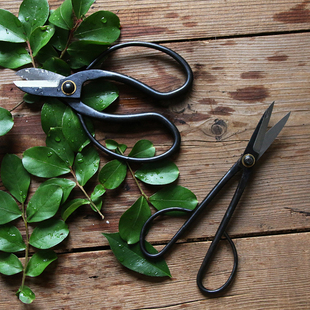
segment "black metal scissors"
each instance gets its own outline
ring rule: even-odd
[[[161,114],[150,112],[146,113],[122,115],[108,114],[103,112],[99,112],[80,101],[83,84],[88,81],[102,78],[119,82],[129,85],[147,94],[156,99],[170,99],[184,94],[191,86],[193,79],[193,74],[191,69],[187,62],[178,54],[174,51],[163,46],[157,44],[146,42],[128,42],[113,46],[103,53],[96,59],[84,70],[73,74],[67,77],[46,70],[34,68],[28,68],[20,70],[15,73],[27,81],[14,81],[15,85],[26,93],[47,97],[55,97],[61,100],[71,107],[77,114],[85,131],[90,139],[98,148],[114,157],[134,162],[153,162],[168,157],[178,149],[180,145],[180,135],[177,127]],[[172,134],[174,142],[170,149],[159,155],[149,158],[134,158],[115,153],[102,145],[99,141],[95,139],[86,126],[83,116],[87,116],[96,119],[115,122],[133,122],[142,120],[146,121],[151,120],[157,121],[164,125]],[[174,90],[167,92],[160,92],[141,82],[129,76],[115,72],[97,69],[91,69],[105,57],[114,51],[129,46],[141,46],[158,50],[172,57],[181,67],[185,73],[186,77],[185,83],[180,87]]]
[[[279,122],[266,132],[267,128],[272,112],[274,104],[272,103],[265,112],[261,118],[244,152],[241,157],[229,170],[209,193],[199,206],[192,210],[185,209],[178,207],[174,207],[161,210],[153,214],[146,222],[141,232],[140,239],[140,244],[143,254],[150,258],[157,258],[162,257],[200,215],[201,213],[224,186],[237,172],[241,171],[241,177],[235,193],[227,210],[221,222],[213,240],[202,263],[197,276],[197,284],[200,290],[207,295],[214,295],[219,293],[226,289],[233,279],[237,269],[238,261],[237,251],[233,242],[226,232],[227,226],[247,184],[253,168],[278,135],[288,120],[290,113],[283,117]],[[190,214],[189,218],[161,251],[155,254],[149,253],[145,247],[145,239],[147,232],[155,218],[172,211],[182,211]],[[227,281],[220,287],[216,289],[208,289],[203,284],[203,278],[212,257],[220,241],[223,236],[227,239],[232,249],[234,258],[234,263],[232,271]]]

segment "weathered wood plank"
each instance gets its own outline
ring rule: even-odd
[[[310,39],[306,33],[230,40],[192,42],[190,46],[178,43],[168,45],[177,51],[189,61],[195,72],[195,80],[191,94],[177,102],[172,102],[169,108],[158,106],[157,102],[126,88],[121,88],[121,98],[116,113],[139,112],[153,109],[166,115],[175,122],[182,134],[182,147],[179,155],[174,158],[181,172],[179,184],[189,187],[201,201],[224,173],[238,158],[265,108],[274,100],[276,101],[273,124],[287,112],[292,111],[289,121],[278,139],[263,158],[245,194],[233,220],[230,230],[233,235],[265,233],[272,231],[309,229],[309,175],[310,168],[307,155],[309,151],[309,100],[310,96],[309,79],[309,57]],[[102,231],[117,232],[119,216],[138,198],[138,192],[133,182],[129,179],[123,186],[123,191],[109,193],[103,207],[106,218],[103,222],[87,209],[81,211],[69,221],[72,235],[64,247],[68,249],[107,245],[106,241],[99,237]],[[169,83],[178,72],[172,63],[161,58],[155,60],[149,57],[154,53],[148,52],[146,57],[138,57],[131,50],[122,52],[114,57],[110,63],[115,63],[110,68],[136,76],[146,82],[160,88]],[[40,128],[39,108],[25,106],[17,110],[16,125],[12,132],[1,139],[1,153],[10,152],[22,153],[26,148],[36,145],[44,145],[45,136]],[[190,238],[208,237],[213,235],[232,194],[231,189],[212,205],[199,224],[185,237]],[[1,78],[0,94],[6,107],[14,106],[22,97],[22,93],[12,86],[11,80],[15,78],[11,71],[5,70]],[[134,130],[135,137],[125,135],[126,128],[116,128],[119,132],[106,133],[109,127],[99,128],[98,138],[113,138],[131,145],[138,139],[145,138],[145,132],[137,125]],[[154,136],[151,129],[148,138],[161,147],[169,144],[168,137],[161,135],[157,129]],[[160,226],[150,240],[155,241],[167,240],[171,231]],[[106,157],[102,156],[102,164],[106,161]],[[174,220],[176,228],[180,220]],[[151,194],[153,190],[146,189]],[[150,75],[150,68],[154,74]]]
[[[241,0],[219,1],[215,0],[207,1],[201,0],[189,1],[185,0],[173,1],[160,0],[142,1],[127,1],[121,0],[111,1],[97,0],[90,13],[99,10],[108,10],[117,14],[121,20],[122,28],[122,35],[121,40],[135,40],[162,41],[212,38],[241,35],[246,35],[303,30],[308,30],[310,23],[309,0],[295,0],[291,1],[283,0],[269,1]],[[19,6],[21,1],[13,0],[1,2],[1,8],[9,10],[17,15]],[[52,9],[56,9],[61,2],[57,1],[49,1]]]
[[[237,276],[231,287],[224,296],[217,298],[207,298],[200,293],[196,285],[196,275],[202,259],[209,245],[208,242],[193,243],[177,245],[172,254],[168,256],[167,261],[171,269],[172,279],[150,279],[129,271],[121,266],[116,260],[110,250],[92,252],[65,254],[59,255],[57,266],[50,266],[44,275],[36,279],[29,279],[28,284],[36,291],[37,301],[27,309],[163,309],[181,309],[185,308],[198,309],[308,309],[310,298],[309,273],[310,249],[310,234],[306,233],[235,239],[240,261]],[[216,263],[208,273],[208,283],[212,283],[213,287],[220,284],[229,273],[232,258],[229,247],[224,242],[220,255],[216,259]],[[1,298],[0,303],[0,309],[25,309],[17,300],[14,294],[18,287],[20,279],[16,277],[2,277],[0,279]]]

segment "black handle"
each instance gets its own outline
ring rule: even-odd
[[[215,186],[201,203],[201,204],[192,211],[187,209],[179,208],[174,207],[165,209],[158,211],[149,218],[144,225],[141,231],[140,238],[140,246],[142,251],[146,257],[153,258],[158,258],[163,256],[173,245],[189,227],[199,216],[201,213],[219,192],[230,179],[241,169],[240,162],[241,161],[237,161],[228,171]],[[145,239],[148,229],[151,225],[155,218],[171,211],[181,211],[191,213],[191,215],[183,225],[162,250],[155,254],[152,254],[147,251],[145,247]]]
[[[123,115],[107,114],[109,113],[100,112],[86,105],[79,101],[73,100],[75,99],[69,100],[67,98],[66,102],[77,114],[82,125],[88,137],[99,149],[115,158],[121,159],[130,162],[137,162],[144,163],[157,161],[166,158],[176,152],[179,148],[181,139],[180,134],[178,130],[175,125],[162,115],[157,113],[151,113],[153,112],[146,113]],[[165,126],[173,136],[173,144],[170,149],[163,153],[159,155],[153,157],[147,158],[136,158],[122,155],[114,152],[110,150],[105,147],[97,140],[93,136],[87,127],[84,120],[83,116],[89,116],[89,117],[101,120],[109,121],[124,122],[122,123],[139,121],[141,120],[146,121],[150,120],[159,122]]]
[[[86,69],[87,71],[90,70],[97,64],[105,57],[111,53],[119,49],[128,47],[133,46],[139,46],[154,49],[162,52],[168,55],[178,62],[182,68],[186,76],[186,80],[184,84],[180,87],[176,89],[169,92],[160,92],[145,84],[135,79],[125,75],[117,73],[112,73],[108,78],[131,85],[132,86],[155,98],[160,99],[169,99],[184,94],[188,90],[191,85],[193,81],[193,73],[189,65],[184,58],[174,51],[168,48],[158,44],[147,42],[133,41],[115,45],[111,47],[105,51],[90,64]],[[104,71],[106,75],[108,71]],[[107,75],[103,76],[107,78]]]
[[[199,288],[203,293],[207,295],[212,296],[216,295],[224,290],[229,286],[233,279],[237,269],[238,261],[237,251],[233,242],[227,234],[226,231],[228,224],[239,201],[248,182],[250,175],[251,169],[247,168],[243,168],[243,173],[234,195],[228,208],[221,222],[213,240],[202,263],[197,276],[197,284]],[[210,264],[211,259],[215,253],[216,250],[223,235],[224,235],[229,242],[232,248],[234,256],[234,263],[232,271],[227,281],[220,287],[216,289],[209,289],[204,286],[202,282],[207,269]]]

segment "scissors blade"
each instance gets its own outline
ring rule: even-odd
[[[50,93],[55,93],[55,97],[57,94],[55,90],[58,87],[59,83],[58,81],[50,81],[34,80],[32,81],[14,81],[14,84],[21,90],[29,94],[40,96],[45,96]]]
[[[61,75],[47,70],[35,68],[28,68],[19,70],[16,74],[25,80],[15,81],[14,80],[14,84],[20,89],[25,92],[29,94],[41,96],[50,96],[57,97],[59,93],[58,91],[60,82],[65,77]]]
[[[267,109],[264,114],[261,120],[261,124],[259,125],[259,129],[255,139],[255,141],[253,145],[253,150],[257,153],[259,154],[263,143],[264,141],[266,132],[269,122],[272,112],[274,104],[274,101]]]
[[[258,160],[265,152],[270,146],[284,127],[290,115],[290,112],[285,116],[275,125],[267,132],[268,125],[273,109],[274,101],[266,110],[260,120],[245,150],[244,154],[250,153]]]
[[[16,74],[17,75],[26,80],[38,80],[59,81],[66,77],[65,76],[49,71],[44,69],[32,68],[26,68],[18,71]]]
[[[290,115],[290,112],[285,116],[265,134],[265,137],[262,144],[259,154],[258,159],[261,157],[270,146],[276,138],[281,131],[285,125]]]

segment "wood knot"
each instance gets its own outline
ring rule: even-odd
[[[209,136],[215,137],[216,140],[219,141],[227,131],[227,126],[228,128],[226,121],[222,119],[209,119],[209,120],[205,122],[201,128],[202,132],[205,134]]]
[[[211,132],[216,136],[222,136],[225,132],[226,134],[227,129],[227,125],[225,121],[223,120],[216,119],[214,123],[211,126]]]

